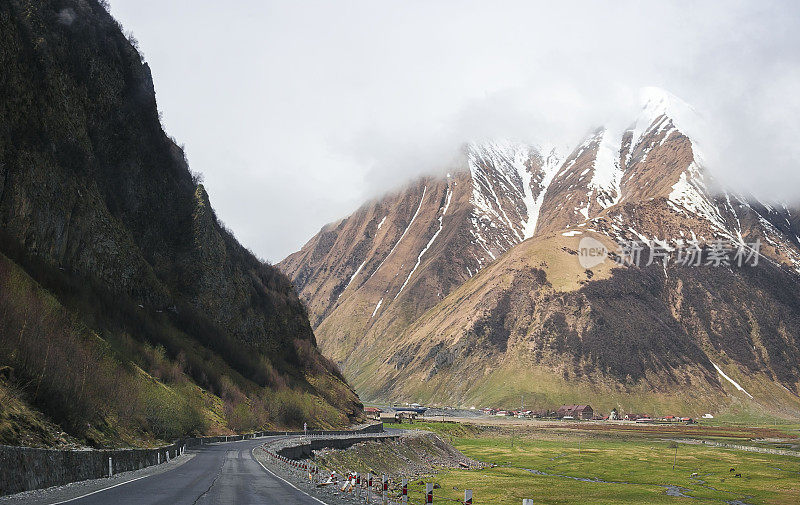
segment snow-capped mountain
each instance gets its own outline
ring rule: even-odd
[[[545,193],[555,175],[562,158],[555,148],[545,149],[507,141],[479,143],[467,145],[467,161],[472,189],[471,205],[472,209],[470,233],[486,254],[476,257],[477,269],[518,243],[533,236],[536,230]]]
[[[479,401],[537,391],[528,379],[538,376],[555,401],[585,401],[570,394],[583,387],[606,393],[618,387],[631,391],[665,392],[659,403],[691,387],[706,401],[725,394],[716,365],[790,410],[800,412],[800,299],[796,294],[800,281],[800,212],[787,206],[767,205],[728,191],[714,179],[702,153],[703,121],[691,107],[662,89],[644,89],[642,110],[625,131],[597,128],[571,151],[501,140],[467,144],[463,163],[446,175],[421,178],[398,192],[370,202],[344,220],[326,226],[308,244],[279,264],[307,302],[321,348],[343,366],[346,375],[367,398],[436,400],[452,402]],[[612,250],[622,241],[655,241],[669,250],[693,242],[706,245],[722,238],[734,245],[760,241],[762,265],[749,271],[725,269],[614,268],[607,262],[589,270],[579,266],[576,257],[579,239],[590,235]],[[640,289],[642,280],[651,287],[627,308],[609,294],[623,298]],[[521,374],[522,382],[504,389],[496,386],[511,374]],[[717,409],[731,402],[713,400]],[[680,386],[676,373],[687,377]]]

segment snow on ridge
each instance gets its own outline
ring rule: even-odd
[[[473,215],[478,219],[473,219],[478,239],[486,249],[486,242],[480,234],[479,224],[483,217],[494,223],[502,222],[514,237],[507,237],[511,245],[532,237],[535,231],[544,196],[550,184],[557,174],[562,157],[558,146],[546,144],[531,146],[502,139],[468,145],[468,163],[473,182],[473,192],[470,200],[474,208]],[[521,202],[524,208],[518,224],[513,221],[501,203],[501,196],[506,196],[513,202]],[[528,165],[535,154],[542,158],[542,166],[535,174]],[[541,175],[538,194],[534,197],[532,184],[536,175]],[[487,173],[490,166],[492,173]]]
[[[596,190],[595,199],[603,208],[607,208],[617,203],[621,197],[621,185],[622,173],[619,164],[619,148],[621,141],[616,141],[608,129],[604,128],[598,139],[597,149],[593,165],[593,174],[588,188]]]
[[[337,297],[337,301],[341,295],[349,286],[358,274],[362,269],[368,260],[368,258],[366,258],[355,271],[350,278],[344,289],[339,294]]]
[[[746,394],[749,398],[753,399],[753,396],[746,391],[745,389],[723,372],[719,366],[712,362],[711,363],[719,374],[730,383],[738,390]]]
[[[706,219],[722,231],[728,231],[725,222],[716,205],[710,200],[706,186],[703,178],[702,169],[696,162],[692,162],[689,166],[680,176],[679,180],[673,185],[672,190],[667,199],[688,211]]]
[[[496,140],[478,144],[473,143],[468,146],[468,162],[473,184],[473,192],[471,198],[471,202],[480,216],[485,216],[491,221],[502,219],[519,242],[524,238],[519,229],[509,217],[498,196],[496,189],[502,190],[504,194],[512,193],[511,201],[515,201],[514,196],[524,198],[524,182],[520,174],[528,170],[524,163],[530,158],[530,148],[522,144],[513,143],[507,140]],[[493,168],[490,174],[482,165]],[[488,193],[492,201],[488,200],[484,193]]]
[[[369,259],[369,255],[359,266],[351,276],[345,287],[337,296],[337,301],[353,281],[363,268]],[[388,215],[383,217],[379,223],[378,222],[377,229],[379,230],[387,219]]]
[[[663,89],[653,86],[641,88],[639,92],[642,110],[633,125],[627,130],[632,132],[631,144],[627,154],[628,162],[632,154],[642,137],[651,132],[667,128],[670,123],[663,118],[669,118],[673,126],[689,138],[692,144],[693,153],[698,164],[703,165],[703,157],[701,153],[702,139],[708,128],[700,114],[690,105],[678,97]]]
[[[537,215],[532,220],[532,210],[535,208],[536,200],[533,195],[531,184],[533,178],[533,174],[524,163],[515,163],[515,167],[522,182],[523,190],[522,200],[526,210],[526,217],[521,221],[522,229],[522,236],[523,240],[531,237],[535,228]]]
[[[559,171],[561,158],[554,147],[544,159],[542,168],[543,174],[539,193],[535,199],[531,198],[530,202],[526,199],[526,204],[528,217],[524,227],[524,238],[527,239],[533,236],[538,225],[538,222],[545,196],[552,182]],[[529,178],[524,181],[530,193],[530,182],[533,175],[529,172]]]
[[[415,220],[421,208],[426,194],[427,186],[428,185],[424,186],[422,197],[421,195],[419,204],[411,220],[402,234],[398,240],[387,255],[370,276],[367,280],[377,273],[385,262],[389,258],[405,236],[408,231]]]
[[[438,216],[439,227],[419,254],[415,264],[405,280],[397,294],[395,295],[394,300],[396,300],[408,283],[413,274],[419,266],[423,256],[431,246],[442,230],[443,228],[443,219],[446,214],[450,204],[452,196],[452,192],[450,187],[448,184],[446,200],[442,213]]]
[[[377,312],[382,304],[383,300],[383,298],[381,298],[377,304],[370,318],[370,319],[374,317]]]

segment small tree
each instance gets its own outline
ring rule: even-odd
[[[674,449],[674,457],[672,469],[674,470],[676,465],[677,455],[678,444],[674,441],[673,441],[669,443],[668,448],[673,449]]]

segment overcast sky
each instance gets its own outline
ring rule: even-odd
[[[532,142],[575,143],[591,126],[632,120],[637,110],[637,90],[643,86],[661,86],[691,103],[714,129],[715,174],[733,186],[770,198],[791,199],[800,192],[800,5],[796,2],[693,2],[585,1],[555,7],[548,2],[384,1],[130,0],[111,0],[112,14],[135,36],[152,72],[166,131],[185,145],[191,168],[202,173],[216,211],[242,242],[265,259],[276,262],[303,245],[324,223],[346,216],[365,201],[418,175],[449,164],[464,141],[497,136]]]

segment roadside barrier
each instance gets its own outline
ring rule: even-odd
[[[144,468],[168,462],[185,453],[185,449],[214,443],[246,440],[270,436],[291,435],[303,435],[304,431],[261,431],[242,435],[207,437],[193,437],[181,439],[170,445],[149,449],[79,450],[67,450],[45,449],[0,445],[0,496],[61,485],[84,480],[111,477],[120,473]],[[376,434],[384,432],[382,423],[363,425],[355,430],[311,431],[306,432],[311,438],[327,436],[362,435]],[[305,462],[303,470],[307,469]]]

